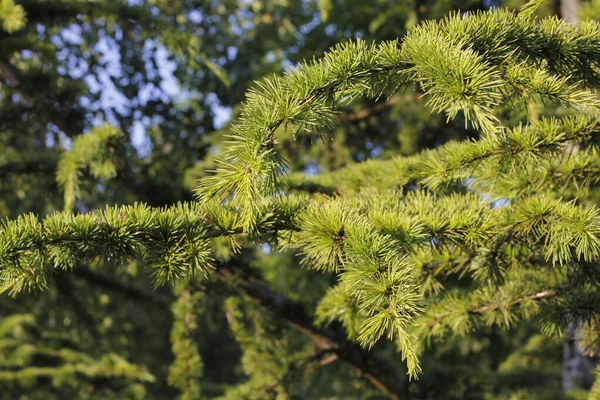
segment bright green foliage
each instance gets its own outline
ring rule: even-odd
[[[11,33],[16,31],[20,29],[25,25],[26,21],[26,17],[25,12],[22,6],[18,4],[15,4],[14,0],[0,0],[0,20],[3,28],[6,32]]]
[[[600,397],[600,379],[597,379],[589,394],[589,399],[591,400]],[[600,368],[597,367],[596,372],[596,376],[600,376]]]
[[[579,13],[582,18],[599,19],[600,17],[600,2],[597,0],[591,0],[582,3],[580,9]]]
[[[123,154],[123,135],[117,128],[105,125],[92,130],[86,135],[77,137],[73,142],[71,150],[63,154],[57,165],[57,181],[64,194],[64,210],[68,212],[72,210],[76,200],[81,197],[80,182],[83,171],[88,168],[92,178],[106,180],[116,177],[117,171],[117,165]]]
[[[292,175],[288,182],[289,186],[296,189],[309,188],[329,192],[352,192],[368,186],[400,189],[416,184],[432,190],[439,190],[452,185],[459,185],[467,179],[473,179],[469,184],[492,196],[513,198],[521,196],[528,192],[544,191],[548,184],[559,186],[563,189],[580,190],[595,185],[597,177],[592,173],[597,167],[598,137],[600,133],[600,121],[594,116],[579,115],[560,118],[544,118],[532,124],[510,128],[496,135],[490,135],[476,142],[451,142],[432,151],[426,151],[417,156],[409,157],[397,157],[387,161],[356,164],[327,175],[311,177]],[[563,150],[570,151],[569,157],[564,157]],[[500,170],[503,174],[498,176]]]
[[[338,46],[322,59],[293,69],[283,77],[267,80],[248,94],[248,101],[232,134],[232,142],[218,161],[218,174],[205,180],[199,190],[201,198],[234,196],[243,202],[249,219],[256,199],[275,190],[278,175],[285,167],[277,152],[275,134],[278,129],[290,129],[296,133],[306,131],[313,135],[323,135],[333,127],[336,108],[362,96],[377,97],[397,90],[408,81],[416,81],[430,97],[429,104],[436,111],[444,112],[452,119],[461,110],[465,117],[485,133],[497,135],[503,130],[492,108],[509,100],[517,103],[529,99],[552,102],[577,109],[594,109],[600,104],[589,88],[600,83],[598,37],[598,24],[591,21],[575,28],[557,19],[546,19],[538,24],[508,11],[499,10],[466,17],[454,15],[440,22],[428,22],[413,30],[403,42],[387,42],[377,46],[360,41]],[[248,219],[245,226],[252,226],[252,220]]]
[[[251,299],[243,297],[231,297],[226,302],[226,311],[229,317],[233,333],[243,350],[242,367],[250,379],[246,382],[226,392],[222,399],[242,399],[246,400],[287,399],[294,398],[294,389],[303,385],[302,369],[297,366],[318,362],[321,356],[310,343],[303,338],[296,338],[278,322],[264,313],[252,303]]]
[[[175,320],[171,334],[171,340],[175,359],[169,370],[169,384],[177,388],[181,391],[181,400],[190,400],[200,398],[200,390],[199,379],[202,375],[203,364],[195,342],[195,335],[198,329],[197,322],[197,310],[203,296],[203,292],[194,292],[188,288],[184,288],[181,292],[177,301],[173,307],[173,313]]]
[[[344,346],[331,345],[333,334],[302,325],[304,316],[288,313],[291,323],[313,340],[298,339],[252,302],[287,310],[282,299],[268,299],[250,269],[238,277],[247,294],[230,297],[225,307],[232,331],[243,352],[242,366],[249,381],[225,392],[225,398],[293,398],[298,385],[280,383],[300,379],[295,373],[304,360],[314,360],[316,346],[365,372],[366,367],[343,352],[356,344],[371,350],[387,339],[399,350],[409,376],[418,378],[429,345],[483,329],[511,329],[531,320],[544,335],[559,335],[570,323],[585,324],[581,337],[583,346],[597,349],[599,307],[600,216],[594,198],[598,181],[600,57],[600,24],[588,21],[575,28],[555,18],[537,20],[530,17],[541,2],[535,0],[520,13],[502,9],[464,15],[455,13],[440,21],[428,21],[414,28],[404,39],[372,44],[358,40],[336,46],[323,57],[290,69],[283,77],[268,78],[251,89],[214,174],[201,180],[197,190],[200,200],[160,209],[138,204],[79,214],[55,213],[40,220],[30,214],[5,223],[0,234],[1,290],[12,295],[48,285],[49,277],[61,270],[76,271],[81,261],[104,266],[126,266],[135,261],[148,268],[157,285],[198,277],[212,283],[237,268],[235,254],[268,242],[272,250],[298,256],[307,267],[336,277],[315,307],[316,323],[341,324],[345,329]],[[336,127],[339,110],[357,99],[390,96],[413,84],[425,93],[430,108],[451,120],[461,117],[482,135],[479,140],[450,143],[414,156],[367,162],[314,177],[294,175],[281,179],[287,168],[276,138],[286,133],[323,137]],[[183,398],[198,398],[202,362],[191,339],[198,327],[188,319],[195,313],[196,294],[185,288],[175,306],[172,339],[175,358],[169,383],[181,390]],[[111,148],[99,132],[75,142],[60,164],[59,179],[74,200],[78,170],[87,167],[100,178],[114,177],[114,158],[101,152],[86,153],[84,139]],[[365,377],[382,392],[398,399],[398,391],[367,372]],[[544,112],[525,121],[520,116],[534,104]]]
[[[544,0],[533,0],[529,1],[521,7],[520,11],[520,15],[526,18],[531,18],[535,12],[544,2]]]
[[[330,0],[318,0],[321,21],[326,22],[332,9],[332,1]]]
[[[81,259],[94,259],[98,257],[106,264],[119,266],[129,259],[140,257],[151,267],[155,281],[159,284],[178,278],[190,277],[199,272],[206,273],[210,259],[210,253],[207,240],[210,236],[225,234],[217,225],[214,231],[208,231],[204,218],[197,205],[182,204],[166,209],[152,209],[145,205],[138,204],[132,206],[107,208],[101,211],[67,217],[63,214],[49,215],[42,224],[32,215],[24,216],[14,221],[6,222],[2,230],[3,239],[0,257],[3,261],[2,290],[14,294],[36,287],[45,287],[48,275],[55,269],[73,269]],[[24,269],[29,272],[23,274]]]
[[[0,325],[0,348],[2,349],[0,379],[5,390],[26,389],[29,394],[34,394],[38,389],[37,383],[41,380],[49,380],[52,386],[58,388],[66,386],[73,397],[87,396],[92,393],[91,398],[111,398],[144,399],[145,389],[142,383],[153,382],[155,378],[142,367],[130,364],[117,354],[106,354],[100,359],[95,359],[80,351],[71,342],[71,348],[61,346],[61,342],[70,342],[70,337],[54,337],[43,332],[36,332],[34,317],[28,314],[17,314],[3,319]],[[119,381],[119,397],[114,397],[109,390],[105,391],[100,386],[97,393],[93,393],[95,384],[105,379]],[[37,367],[30,365],[33,359],[53,359],[53,366]]]
[[[409,161],[408,173],[399,174],[405,182],[436,190],[447,180],[462,186],[467,178],[475,177],[475,184],[496,186],[498,178],[550,166],[539,159],[564,160],[564,144],[584,145],[577,165],[594,162],[598,99],[592,90],[598,85],[600,56],[598,24],[590,22],[575,28],[553,18],[534,23],[525,15],[499,10],[470,16],[452,16],[442,21],[425,23],[411,32],[403,42],[390,42],[377,46],[358,42],[336,48],[324,58],[292,70],[285,77],[271,79],[252,91],[216,175],[200,183],[199,193],[204,200],[216,196],[241,205],[246,229],[254,229],[259,199],[275,190],[283,165],[277,154],[275,136],[278,129],[306,130],[315,135],[332,128],[336,108],[360,96],[375,97],[397,89],[408,81],[415,81],[430,97],[429,106],[454,118],[459,111],[486,135],[479,143],[452,144]],[[297,237],[308,262],[324,270],[338,270],[344,290],[358,301],[360,310],[368,315],[361,324],[359,339],[363,344],[372,344],[386,332],[389,339],[397,339],[404,356],[412,359],[414,352],[406,326],[419,309],[414,275],[391,235],[374,224],[370,214],[379,207],[395,211],[387,216],[387,222],[402,215],[403,204],[395,204],[400,193],[368,192],[352,200],[336,200],[324,207],[308,207]],[[540,261],[558,265],[594,262],[598,257],[597,211],[539,195],[528,196],[508,207],[482,214],[482,204],[475,198],[462,210],[460,196],[432,200],[427,194],[407,198],[423,221],[423,243],[471,253],[474,278],[487,277],[490,282],[504,281],[510,259],[529,252],[539,253]],[[568,117],[561,121],[550,119],[511,129],[503,127],[495,111],[506,100],[517,104],[528,99],[553,102],[591,116]],[[533,295],[540,289],[512,288],[518,283],[509,279],[506,304],[520,304],[511,292]],[[497,307],[486,317],[488,324],[502,321],[510,325],[505,307]],[[476,303],[500,301],[486,296],[504,293],[486,289],[474,298]],[[494,191],[495,195],[512,197],[513,191]],[[408,362],[410,374],[417,369],[415,361]],[[455,319],[457,324],[468,330],[469,325]],[[415,236],[407,239],[419,243]]]

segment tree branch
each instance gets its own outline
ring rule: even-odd
[[[509,303],[507,307],[514,307],[528,300],[540,301],[546,298],[554,296],[567,289],[571,286],[568,284],[564,284],[554,288],[545,290],[541,290],[531,294],[517,298]],[[498,304],[489,304],[482,306],[478,306],[466,311],[469,314],[482,314],[486,312],[497,310],[503,306]],[[436,322],[453,315],[462,313],[464,311],[461,310],[457,311],[448,311],[440,314],[434,315],[434,320],[425,325],[428,327],[434,325]]]
[[[343,335],[331,329],[315,326],[312,319],[306,313],[301,305],[290,301],[279,295],[272,292],[265,282],[255,277],[246,276],[236,282],[235,288],[248,296],[258,304],[267,308],[290,325],[310,338],[321,351],[331,351],[338,359],[347,363],[355,369],[359,374],[391,399],[395,400],[408,399],[407,386],[402,379],[384,379],[392,369],[389,365],[385,365],[381,360],[374,361],[368,358],[365,350],[357,344],[350,341]],[[218,264],[216,275],[219,280],[226,281],[237,275],[242,268],[229,264]]]
[[[363,109],[359,111],[347,114],[345,118],[351,121],[359,121],[368,118],[372,115],[379,112],[391,107],[400,102],[400,96],[394,96],[385,101],[378,102],[370,107]]]
[[[312,340],[322,353],[331,353],[324,363],[327,364],[338,359],[347,363],[355,369],[361,377],[365,378],[368,382],[394,400],[408,399],[407,388],[403,380],[389,380],[384,378],[392,371],[392,367],[380,360],[374,361],[372,356],[369,358],[364,349],[355,343],[349,341],[345,336],[331,329],[314,326],[313,321],[300,304],[292,302],[277,294],[272,292],[265,282],[253,276],[245,275],[242,280],[236,281],[235,289],[242,292],[258,304],[267,308],[291,326],[307,336]],[[150,302],[169,310],[173,300],[167,296],[161,295],[133,283],[122,282],[107,275],[90,269],[86,267],[77,267],[72,271],[75,275],[86,280],[91,284],[99,286],[122,293],[131,298]],[[232,264],[221,263],[217,265],[215,277],[221,281],[228,282],[233,277],[240,275],[241,266]]]

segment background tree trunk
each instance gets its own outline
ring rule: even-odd
[[[580,388],[588,389],[592,386],[594,378],[594,361],[582,353],[576,341],[581,329],[581,324],[574,323],[569,326],[563,348],[562,372],[561,377],[563,392],[568,392]]]
[[[560,13],[562,18],[567,22],[574,25],[578,23],[578,11],[579,5],[581,0],[560,0]]]
[[[569,326],[566,339],[563,345],[563,352],[562,371],[561,378],[563,391],[568,392],[578,388],[590,388],[593,382],[593,374],[594,364],[592,360],[583,354],[577,344],[576,339],[580,332],[581,324],[573,324]],[[560,16],[567,22],[573,25],[577,24],[579,20],[578,15],[580,0],[559,0],[559,6]]]

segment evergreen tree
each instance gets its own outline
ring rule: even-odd
[[[316,3],[269,0],[248,4],[235,1],[168,1],[89,2],[84,1],[17,1],[26,16],[25,25],[9,33],[0,29],[2,47],[0,125],[3,154],[0,204],[2,214],[13,217],[29,210],[45,216],[57,209],[89,210],[108,204],[142,201],[155,207],[191,198],[187,185],[195,185],[191,177],[211,163],[211,151],[205,162],[185,171],[204,156],[204,152],[221,140],[218,133],[209,141],[204,133],[214,129],[211,108],[215,94],[222,105],[236,105],[249,81],[271,71],[278,71],[283,62],[292,62],[318,54],[334,42],[347,37],[389,38],[398,36],[419,17],[438,17],[450,8],[444,0],[417,5],[402,1],[365,5],[363,1],[349,0],[330,4],[330,15],[315,25]],[[56,274],[44,296],[21,296],[14,300],[2,298],[1,318],[23,316],[32,321],[30,328],[54,337],[71,337],[71,341],[51,343],[55,351],[76,347],[96,360],[116,354],[147,367],[154,378],[137,387],[137,397],[172,398],[177,382],[166,380],[172,351],[168,341],[174,297],[170,287],[160,288],[158,296],[150,291],[144,271],[132,263],[121,269],[78,268],[76,275]],[[346,163],[348,158],[369,156],[369,147],[395,141],[398,114],[412,117],[402,125],[403,137],[410,139],[422,119],[430,131],[422,143],[433,140],[433,131],[443,134],[439,118],[432,120],[419,104],[403,109],[415,96],[403,96],[364,110],[359,103],[335,134],[341,139],[346,134],[350,140],[336,140],[334,148],[311,147],[324,150],[316,157],[309,155],[308,162],[328,167]],[[231,293],[216,292],[217,300],[199,307],[210,311],[198,313],[204,332],[195,338],[208,365],[203,374],[203,394],[211,396],[224,392],[225,386],[245,379],[239,364],[239,346],[230,334],[220,300]],[[12,385],[8,396],[31,395],[48,398],[128,396],[119,383],[98,385],[72,373],[59,381],[33,378],[17,386],[19,375],[10,373],[3,378]],[[245,254],[246,262],[261,266],[270,283],[283,289],[298,288],[298,278],[310,283],[311,288],[322,288],[328,279],[322,276],[305,276],[301,270],[291,279],[284,266],[294,260],[280,257],[276,266],[269,260],[252,261],[259,253]],[[162,48],[167,48],[177,68],[173,72],[182,88],[195,88],[183,103],[163,89],[173,81],[161,76]],[[75,363],[69,359],[53,359],[17,353],[20,368],[56,367]],[[149,149],[138,154],[128,143],[135,139],[134,121],[147,127]],[[346,381],[335,369],[320,387],[330,387],[331,379]],[[292,296],[304,302],[320,294],[303,291]],[[122,130],[105,127],[86,132],[104,119]],[[470,10],[480,1],[458,1],[455,5]],[[53,178],[58,166],[59,187],[65,190],[64,205]],[[201,52],[188,46],[196,44],[201,35]],[[286,155],[301,154],[290,147]],[[360,136],[368,131],[374,133],[364,140]],[[74,150],[61,158],[65,147]],[[174,354],[179,349],[172,334]],[[225,78],[216,65],[229,75]],[[147,87],[153,88],[148,100]],[[86,140],[77,139],[84,132]],[[308,161],[300,159],[297,167]]]
[[[391,350],[380,338],[387,337],[405,359],[408,375],[419,377],[419,359],[427,358],[428,344],[488,327],[510,328],[533,321],[547,334],[560,334],[570,323],[585,323],[580,340],[591,353],[597,348],[596,304],[597,218],[594,202],[599,65],[598,23],[588,22],[573,28],[556,19],[532,20],[531,14],[540,2],[532,2],[518,14],[503,9],[448,18],[419,25],[404,38],[376,45],[357,40],[337,47],[318,60],[291,69],[284,77],[267,79],[250,92],[223,156],[217,160],[217,173],[200,181],[197,192],[201,200],[160,209],[138,204],[73,215],[74,200],[81,196],[82,173],[111,180],[125,157],[120,131],[103,126],[74,141],[71,151],[63,153],[58,164],[58,182],[64,192],[64,213],[54,213],[40,220],[29,214],[4,223],[0,244],[2,290],[9,295],[55,286],[69,294],[72,276],[93,276],[95,281],[123,288],[149,303],[164,304],[164,298],[136,284],[115,281],[102,274],[110,266],[147,267],[157,285],[176,281],[179,297],[173,308],[173,350],[175,357],[168,381],[187,398],[197,398],[203,363],[196,348],[198,310],[210,309],[210,300],[201,293],[230,292],[224,307],[233,333],[243,352],[242,365],[250,380],[225,392],[229,398],[315,397],[306,381],[328,376],[327,366],[338,361],[347,367],[319,388],[330,386],[330,395],[366,398],[372,393],[385,393],[394,398],[426,396],[418,384],[398,380],[402,367],[382,365],[373,358]],[[451,143],[415,156],[363,163],[313,177],[292,174],[282,179],[287,168],[281,157],[279,137],[304,135],[319,139],[339,122],[336,111],[361,97],[386,98],[414,82],[428,97],[430,107],[454,120],[462,115],[481,140]],[[143,384],[154,379],[145,370],[112,355],[99,361],[84,354],[55,349],[66,341],[36,332],[25,335],[31,319],[4,319],[4,381],[15,385],[15,392],[49,379],[57,389],[64,382],[76,383],[72,396],[94,395],[108,378],[107,390],[117,396],[143,397]],[[309,268],[326,274],[327,279],[314,279],[320,287],[292,286],[312,284],[309,274],[278,288],[273,274],[298,274],[293,270],[277,270],[277,258],[256,255],[256,245],[267,246],[280,257],[293,255]],[[24,368],[23,361],[45,356],[68,368]],[[370,393],[353,371],[373,385]],[[527,114],[527,124],[513,124]],[[81,318],[86,318],[86,304],[81,305]],[[368,357],[363,349],[375,347]],[[518,353],[511,362],[519,366]]]

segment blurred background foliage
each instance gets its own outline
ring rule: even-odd
[[[497,6],[520,7],[523,1],[443,0],[0,0],[0,216],[12,218],[26,211],[44,215],[63,209],[69,200],[61,193],[74,173],[81,180],[68,208],[81,212],[111,204],[142,202],[158,207],[192,199],[192,187],[210,169],[246,91],[255,81],[320,55],[333,44],[356,38],[379,41],[401,37],[419,21],[438,18],[452,11],[471,12]],[[185,393],[200,393],[207,398],[285,398],[376,399],[382,396],[344,364],[310,361],[315,351],[313,342],[235,292],[235,283],[205,287],[193,282],[186,287],[162,287],[155,291],[136,263],[123,270],[112,270],[96,264],[81,266],[74,275],[57,272],[52,285],[44,294],[34,293],[14,299],[0,297],[0,399],[127,398],[163,399],[176,397],[187,381],[199,386]],[[419,399],[576,399],[584,392],[562,393],[560,381],[562,344],[554,339],[530,335],[531,328],[524,326],[508,333],[485,328],[467,337],[430,345],[423,357],[423,376],[409,385],[410,393]],[[426,109],[419,93],[412,90],[375,102],[357,102],[339,115],[338,129],[319,146],[310,146],[308,137],[281,137],[281,146],[291,170],[314,174],[371,158],[387,158],[398,153],[409,155],[451,140],[475,137],[477,133],[458,118],[450,122]],[[271,252],[267,246],[233,255],[230,242],[223,242],[218,258],[244,263],[276,293],[311,310],[334,278],[298,268],[294,255]],[[82,136],[106,123],[119,130],[121,139],[111,155],[97,155],[93,140],[81,141]],[[373,350],[396,366],[398,379],[406,379],[400,357],[389,344],[381,344]],[[580,18],[599,18],[600,2],[593,0],[580,3]],[[175,357],[189,357],[196,370],[169,372]],[[88,147],[86,158],[74,157],[60,169],[59,159],[72,149]],[[538,12],[543,16],[562,13],[560,1],[548,1]],[[202,361],[195,355],[178,352],[180,341],[196,342]],[[177,324],[181,317],[194,319],[194,325]]]

